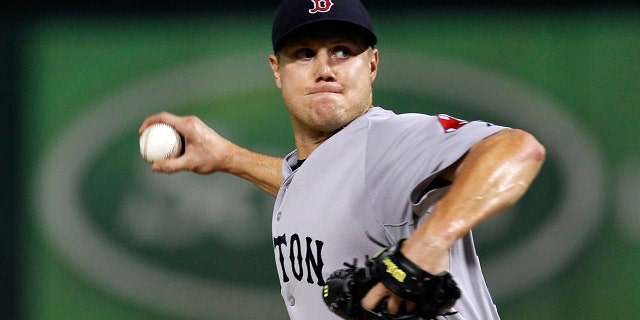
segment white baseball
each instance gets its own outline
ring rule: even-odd
[[[182,152],[182,139],[178,132],[170,125],[163,123],[157,123],[150,126],[144,130],[140,137],[140,151],[143,159],[150,163],[154,161],[162,160],[179,156]]]

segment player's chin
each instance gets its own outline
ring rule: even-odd
[[[323,131],[328,132],[334,132],[343,128],[360,115],[359,113],[349,109],[338,106],[335,104],[329,104],[325,105],[320,105],[315,107],[314,112],[315,122],[319,125],[323,127]]]
[[[329,134],[333,134],[339,131],[343,128],[349,123],[341,119],[324,119],[316,122],[315,131],[322,132]]]
[[[344,103],[339,95],[335,94],[318,94],[310,96],[309,100],[309,104],[317,115],[327,117],[332,115],[341,112],[339,111],[345,107],[343,107]]]

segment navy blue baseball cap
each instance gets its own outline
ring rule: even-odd
[[[360,0],[283,0],[277,10],[274,17],[272,28],[272,43],[274,52],[277,52],[281,47],[286,37],[290,35],[294,32],[302,28],[313,24],[327,22],[340,22],[353,27],[361,33],[368,45],[374,46],[377,42],[377,38],[374,32],[370,17],[368,12]]]

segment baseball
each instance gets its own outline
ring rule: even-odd
[[[163,123],[156,123],[145,129],[141,135],[139,141],[142,158],[146,161],[150,163],[154,161],[162,160],[179,156],[182,152],[183,145],[182,138],[176,130],[170,125]]]

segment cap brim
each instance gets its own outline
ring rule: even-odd
[[[306,29],[318,24],[328,24],[332,23],[343,24],[346,26],[350,26],[360,34],[361,34],[367,45],[374,46],[377,42],[377,36],[370,30],[366,26],[359,24],[353,22],[349,20],[337,18],[333,18],[329,19],[324,19],[316,20],[305,22],[288,31],[287,33],[280,36],[279,40],[275,41],[273,48],[275,53],[280,50],[285,42],[292,36],[298,34]]]

